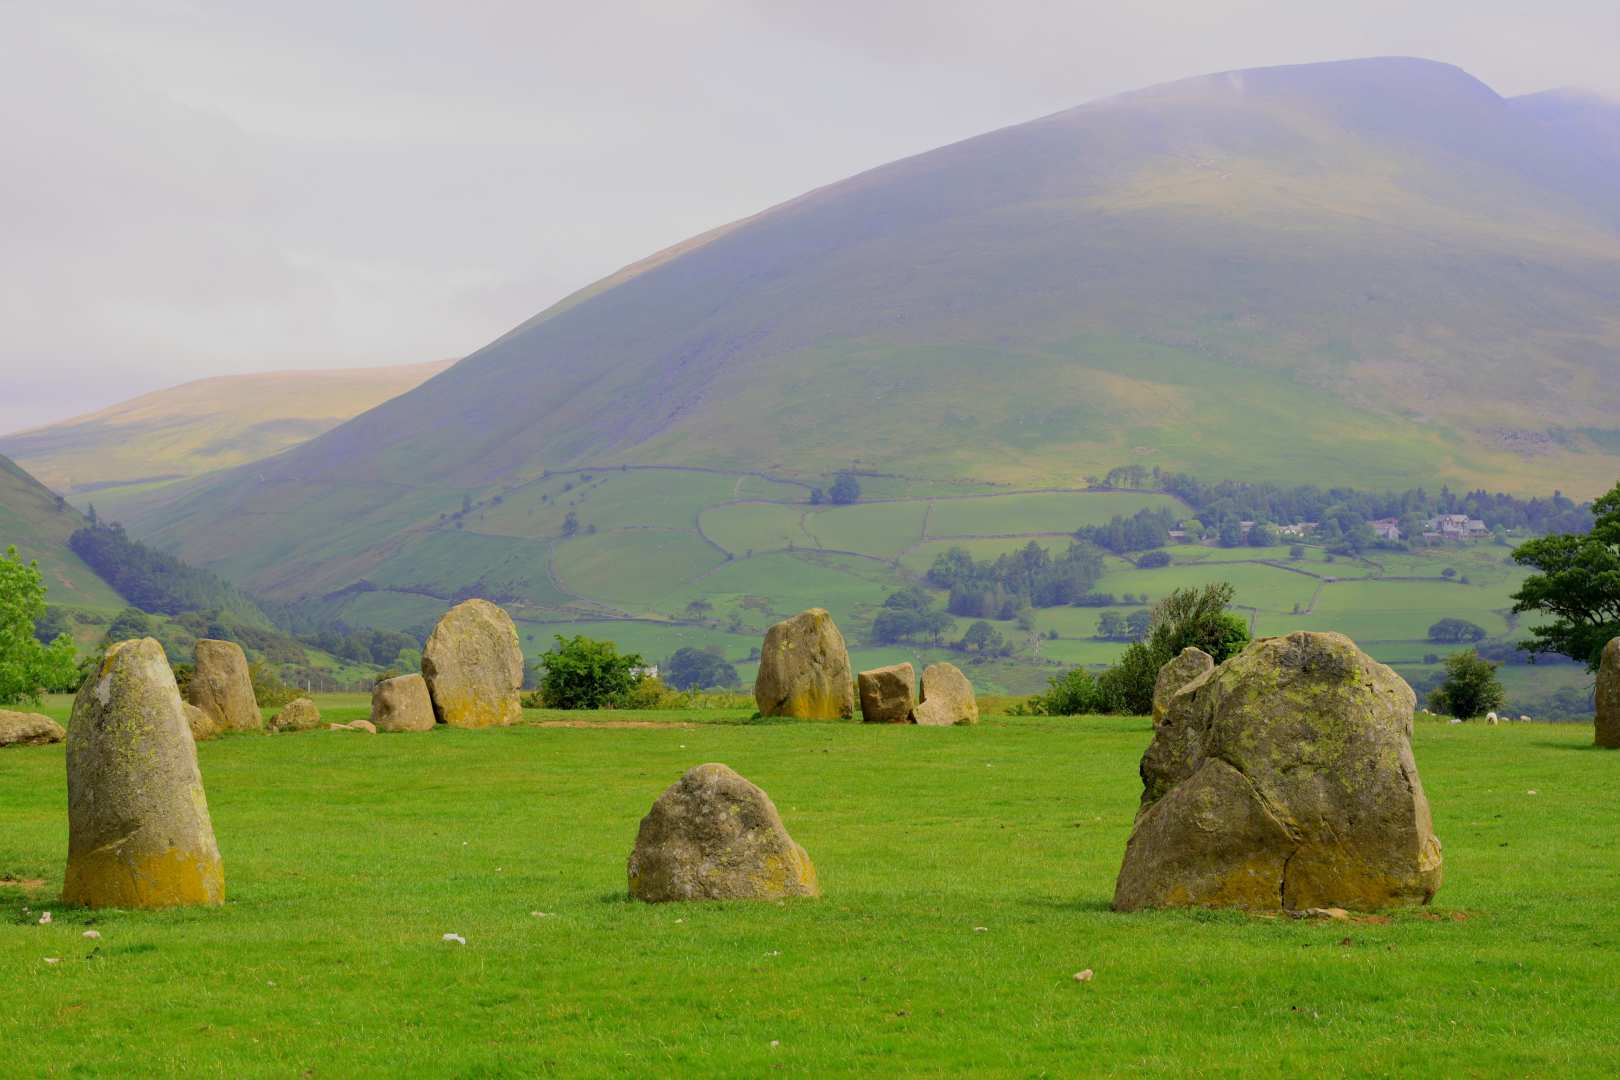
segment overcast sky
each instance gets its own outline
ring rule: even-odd
[[[196,377],[281,368],[373,365],[464,355],[581,285],[659,248],[866,167],[1122,90],[1216,70],[1372,55],[1418,55],[1460,64],[1506,95],[1571,84],[1620,94],[1620,4],[1613,0],[1137,0],[997,0],[807,0],[803,2],[552,0],[105,0],[0,0],[0,432],[33,426]]]

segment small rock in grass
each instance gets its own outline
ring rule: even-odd
[[[47,925],[52,923],[53,921],[52,913],[48,911],[42,913],[38,921],[39,925]]]
[[[770,1045],[773,1049],[780,1047],[780,1040],[772,1040]]]
[[[1529,796],[1536,796],[1539,792],[1533,788],[1525,793]]]
[[[46,957],[43,961],[48,965],[55,965],[60,964],[62,958]]]
[[[96,940],[100,939],[101,935],[98,931],[91,929],[83,932],[82,937],[86,939]]]
[[[1094,973],[1092,969],[1087,968],[1074,974],[1073,979],[1078,982],[1088,982],[1092,981],[1094,977]]]
[[[464,937],[455,933],[447,933],[443,935],[442,940],[447,943],[453,943],[465,945],[466,941]]]
[[[978,926],[973,928],[973,932],[978,933],[982,933],[987,932],[988,927]]]

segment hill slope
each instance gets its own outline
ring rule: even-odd
[[[519,490],[558,467],[653,463],[768,472],[782,480],[816,483],[848,466],[950,483],[1074,486],[1078,477],[1132,459],[1205,476],[1392,486],[1440,482],[1587,495],[1610,485],[1620,465],[1620,171],[1602,123],[1502,98],[1460,69],[1394,58],[1208,76],[1102,101],[895,163],[825,188],[641,263],[547,311],[429,382],[247,472],[225,475],[136,524],[140,533],[277,596],[317,594],[385,573],[479,580],[448,520],[464,504]],[[550,536],[538,511],[510,529],[533,544]],[[443,549],[425,563],[410,554],[435,530]],[[546,555],[508,553],[536,578]]]
[[[100,411],[31,430],[0,437],[0,449],[47,484],[80,502],[99,497],[104,508],[117,504],[121,495],[268,457],[322,433],[344,421],[418,385],[449,367],[452,360],[427,363],[327,371],[287,371],[209,378],[147,394]]]
[[[83,515],[6,457],[0,456],[0,552],[14,545],[23,559],[37,561],[47,588],[47,604],[98,609],[116,609],[125,606],[120,596],[68,547],[68,537],[87,523]]]

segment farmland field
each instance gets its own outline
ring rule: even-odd
[[[57,905],[67,835],[61,746],[0,751],[0,965],[7,992],[0,1037],[15,1075],[125,1076],[136,1059],[145,1075],[858,1075],[1307,1075],[1329,1060],[1336,1075],[1610,1075],[1620,1045],[1611,1013],[1620,756],[1591,750],[1589,727],[1418,725],[1414,748],[1445,848],[1446,880],[1433,908],[1397,912],[1389,922],[1313,922],[1194,911],[1117,915],[1107,905],[1139,794],[1136,762],[1150,735],[1146,719],[997,720],[966,729],[736,723],[741,713],[586,715],[586,728],[537,727],[550,713],[515,728],[370,737],[346,733],[224,737],[198,749],[229,884],[224,908],[167,912],[83,911]],[[765,787],[817,864],[825,894],[819,901],[649,906],[625,900],[625,860],[646,807],[688,766],[722,760]],[[330,719],[364,715],[364,698],[320,699]],[[610,731],[589,721],[651,718],[651,728]]]

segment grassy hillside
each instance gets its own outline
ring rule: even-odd
[[[43,482],[82,505],[94,500],[102,511],[117,514],[132,496],[144,500],[174,481],[268,457],[322,433],[348,419],[418,385],[449,367],[451,360],[387,367],[321,371],[288,371],[210,378],[151,393],[91,414],[0,437],[0,452],[5,452]]]
[[[67,834],[61,746],[5,750],[0,767],[0,965],[16,988],[0,1015],[8,1068],[20,1075],[145,1075],[758,1076],[1610,1076],[1620,1047],[1612,1006],[1619,774],[1585,728],[1418,724],[1412,747],[1444,846],[1446,880],[1431,907],[1348,921],[1254,917],[1232,912],[1113,913],[1107,908],[1141,790],[1136,767],[1151,734],[1146,719],[990,720],[972,729],[711,723],[706,713],[601,717],[642,729],[540,727],[556,717],[533,712],[516,728],[369,737],[346,732],[224,737],[197,748],[230,897],[220,909],[161,912],[63,910],[59,896]],[[641,815],[686,768],[722,760],[765,788],[816,864],[825,896],[809,902],[649,905],[626,901],[625,864]],[[319,698],[328,719],[366,716],[365,698]]]
[[[123,607],[124,601],[68,547],[68,537],[87,522],[84,516],[6,457],[0,456],[0,551],[14,545],[25,560],[37,561],[47,588],[48,605],[107,610]]]
[[[319,594],[354,583],[393,559],[401,538],[456,513],[467,495],[481,504],[563,470],[634,464],[712,469],[740,504],[784,496],[744,490],[762,472],[780,485],[819,485],[849,467],[905,489],[884,496],[1073,487],[1109,466],[1131,461],[1215,477],[1389,488],[1444,483],[1592,496],[1620,474],[1620,319],[1620,160],[1603,107],[1503,99],[1459,69],[1419,60],[1372,60],[1211,76],[1108,99],[872,170],[659,254],[552,308],[419,387],[273,459],[209,481],[137,519],[137,533],[276,596]],[[742,507],[714,516],[714,528],[747,551],[786,542],[853,549],[876,518],[822,514],[818,521]],[[562,502],[528,502],[487,512],[506,536],[548,537]],[[698,549],[673,540],[671,576],[698,565]],[[689,498],[691,477],[668,494]]]

